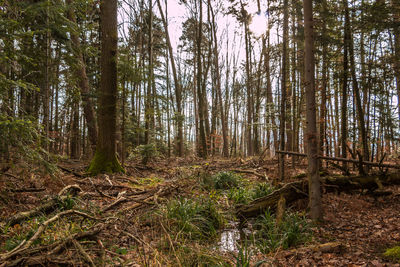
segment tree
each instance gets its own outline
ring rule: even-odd
[[[318,143],[316,121],[315,84],[315,70],[314,47],[313,13],[312,0],[304,0],[303,3],[304,14],[305,46],[305,75],[306,97],[306,122],[307,126],[306,133],[308,168],[309,194],[309,199],[310,215],[313,220],[318,220],[322,219],[322,215],[321,198],[318,161]]]
[[[80,92],[83,104],[84,115],[86,120],[88,130],[88,134],[90,142],[92,149],[94,149],[97,141],[97,123],[94,110],[92,101],[89,96],[90,92],[89,81],[87,75],[86,69],[86,65],[84,61],[82,50],[79,39],[79,36],[77,32],[78,27],[77,27],[71,31],[71,39],[73,46],[73,53],[77,61],[73,69],[79,81]],[[67,15],[69,20],[74,24],[76,24],[76,18],[74,10],[73,0],[66,0],[69,7]]]
[[[101,76],[99,98],[99,124],[98,141],[95,154],[89,167],[88,172],[93,175],[103,172],[113,173],[114,172],[124,172],[123,168],[119,162],[116,155],[116,124],[117,84],[117,46],[118,42],[117,21],[117,0],[102,0],[100,4],[101,16],[100,14],[101,42],[101,60],[100,64],[101,72]]]

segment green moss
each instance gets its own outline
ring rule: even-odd
[[[400,263],[400,246],[395,246],[395,247],[387,249],[384,254],[384,256],[392,260],[396,261]]]
[[[91,175],[96,175],[100,173],[125,173],[124,169],[118,160],[115,154],[113,155],[107,155],[107,153],[101,150],[96,150],[96,152],[90,164],[88,169],[88,173]]]

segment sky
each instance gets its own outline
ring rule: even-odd
[[[227,51],[226,44],[226,39],[228,35],[230,45],[229,52],[231,53],[235,53],[239,59],[238,64],[245,59],[245,51],[243,43],[240,39],[242,35],[243,28],[232,15],[226,15],[220,12],[216,15],[216,19],[218,27],[217,37],[221,45],[220,50],[220,55],[225,55]],[[177,48],[179,44],[179,39],[182,33],[182,23],[190,16],[188,10],[184,5],[180,5],[178,0],[167,0],[169,32],[174,54],[177,52]],[[260,36],[266,32],[267,26],[266,6],[261,2],[261,12],[258,12],[256,1],[250,1],[249,5],[246,8],[249,13],[253,15],[252,23],[249,26],[250,30],[257,36]],[[124,10],[129,11],[128,3],[132,0],[123,0],[122,5],[123,9],[119,8],[119,22],[123,28],[128,26],[129,16]],[[157,2],[153,0],[153,10],[158,17],[159,12]],[[207,10],[204,4],[203,9],[204,14],[202,18],[207,19]],[[222,1],[224,8],[228,8],[229,1]],[[160,0],[163,9],[165,14],[165,0]],[[237,36],[234,39],[235,31]],[[259,49],[255,46],[256,51]]]

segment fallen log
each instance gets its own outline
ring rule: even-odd
[[[379,162],[361,161],[357,159],[343,158],[337,157],[333,157],[323,156],[321,155],[317,157],[320,159],[332,161],[348,162],[351,163],[358,164],[362,163],[364,165],[373,166],[371,167],[387,168],[400,169],[400,164],[392,164]],[[291,155],[294,156],[307,157],[307,154],[295,152],[287,151],[276,151],[276,153],[281,154]]]
[[[236,208],[236,214],[241,220],[257,216],[269,209],[273,212],[275,212],[280,198],[283,196],[286,201],[286,205],[288,206],[296,200],[308,197],[308,180],[303,180],[301,181],[291,182],[274,191],[268,195],[255,200],[248,204],[244,205],[238,205]],[[359,189],[366,189],[372,192],[376,189],[381,188],[385,185],[392,184],[400,184],[400,173],[392,173],[385,176],[365,176],[367,177],[359,176],[350,177],[342,176],[326,176],[321,178],[321,183],[327,192],[331,191],[344,192],[348,192]]]

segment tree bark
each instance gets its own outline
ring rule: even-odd
[[[304,12],[305,48],[305,75],[306,97],[306,117],[307,131],[305,136],[307,143],[308,172],[309,194],[309,205],[311,218],[315,221],[322,219],[322,211],[321,196],[319,175],[318,152],[318,145],[316,121],[315,87],[315,71],[314,48],[313,9],[312,4],[312,0],[304,0],[303,3]]]
[[[74,67],[75,74],[79,80],[79,84],[80,92],[82,100],[83,110],[88,129],[88,135],[90,143],[92,147],[92,151],[94,151],[96,145],[98,132],[97,128],[98,128],[94,109],[92,101],[90,97],[90,89],[89,82],[86,71],[86,66],[84,61],[80,43],[77,31],[71,31],[71,40],[74,47],[73,52],[77,61],[77,66]],[[73,9],[73,0],[66,0],[69,7],[68,12],[68,19],[74,24],[76,24],[76,18],[75,13]]]
[[[286,109],[287,87],[287,57],[288,51],[287,53],[288,39],[288,21],[289,17],[288,10],[288,0],[283,0],[283,7],[284,11],[283,18],[283,30],[282,53],[282,65],[281,76],[282,74],[281,81],[281,97],[280,120],[280,149],[283,150],[285,149],[285,133]],[[285,161],[284,155],[279,154],[279,178],[283,181],[285,172],[284,170],[285,166],[284,160]]]
[[[103,172],[111,173],[118,172],[124,172],[123,168],[120,164],[116,156],[116,120],[117,112],[116,108],[117,102],[117,51],[118,47],[117,16],[117,0],[102,0],[100,3],[101,16],[100,14],[101,40],[101,60],[100,64],[101,70],[101,77],[99,97],[99,126],[98,143],[96,148],[96,152],[89,167],[88,172],[93,175]]]

